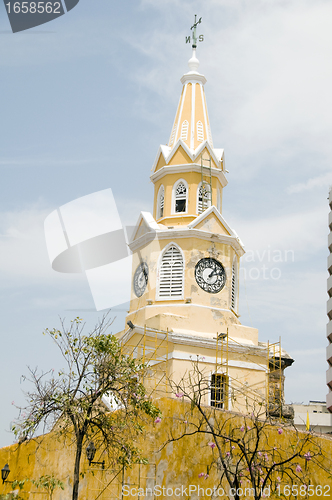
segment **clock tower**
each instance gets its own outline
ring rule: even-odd
[[[257,329],[245,326],[240,323],[238,310],[240,257],[244,254],[243,244],[236,233],[227,223],[222,214],[223,191],[227,183],[223,148],[214,148],[204,88],[207,79],[198,71],[199,62],[196,56],[196,44],[195,37],[188,72],[181,77],[182,91],[167,145],[160,145],[153,165],[151,179],[154,185],[153,213],[141,212],[130,245],[133,255],[132,286],[130,308],[126,321],[126,329],[118,334],[124,345],[131,346],[137,356],[147,355],[164,342],[162,354],[154,352],[154,365],[160,365],[162,372],[175,382],[190,371],[193,360],[200,359],[201,367],[216,384],[227,382],[229,389],[222,391],[220,406],[240,410],[247,402],[231,396],[245,387],[260,400],[265,400],[267,393],[269,364],[267,346],[259,343]]]

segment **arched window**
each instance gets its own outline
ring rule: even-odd
[[[200,183],[197,190],[197,213],[200,214],[205,210],[211,206],[211,189],[210,184],[206,183],[204,183],[204,187],[203,188],[202,183]]]
[[[186,120],[184,120],[182,124],[181,131],[181,139],[184,141],[186,141],[188,137],[189,122]]]
[[[203,127],[203,123],[200,121],[198,121],[197,124],[197,139],[199,142],[203,142],[204,138]]]
[[[177,213],[186,212],[187,208],[187,187],[185,183],[181,180],[175,185],[174,194],[175,209],[174,212]]]
[[[227,379],[226,375],[215,373],[211,375],[210,398],[210,405],[217,408],[226,408],[227,404]]]
[[[183,298],[184,278],[184,262],[182,254],[179,248],[172,243],[163,253],[160,261],[158,273],[158,291],[157,298],[162,299],[179,299]]]
[[[237,296],[237,261],[235,256],[234,258],[232,267],[232,271],[231,290],[231,305],[232,309],[236,310]]]
[[[158,192],[157,199],[157,219],[162,218],[164,213],[164,187],[165,186],[161,185]]]

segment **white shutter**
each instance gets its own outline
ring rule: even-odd
[[[174,246],[171,246],[163,255],[160,267],[159,278],[159,298],[181,298],[183,295],[183,274],[184,268],[183,259],[180,250]]]
[[[203,123],[200,121],[198,121],[197,124],[197,139],[199,142],[203,142],[204,138],[203,127]]]
[[[188,135],[189,122],[186,120],[185,120],[184,121],[182,124],[181,131],[181,139],[186,142]]]

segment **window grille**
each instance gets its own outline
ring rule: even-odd
[[[188,137],[189,122],[186,120],[184,120],[183,124],[182,122],[181,133],[181,139],[184,141],[186,141]]]
[[[211,406],[218,408],[225,408],[227,389],[226,385],[227,379],[226,375],[220,374],[212,374],[211,379],[211,397],[210,402]]]
[[[159,273],[159,292],[158,294],[159,298],[181,298],[183,295],[183,283],[184,279],[183,277],[184,265],[182,255],[180,251],[176,246],[172,245],[164,254],[161,261]]]
[[[187,189],[184,183],[180,181],[176,188],[175,193],[175,212],[177,213],[186,211],[186,207]]]
[[[197,140],[201,142],[203,142],[204,138],[203,127],[203,123],[200,121],[198,121],[197,124]]]
[[[177,126],[177,124],[174,124],[174,125],[171,136],[170,143],[170,147],[173,144],[176,132]]]
[[[204,191],[201,183],[198,189],[198,193],[197,210],[198,214],[201,214],[205,210],[209,207],[211,206],[210,185],[205,183],[204,187]],[[203,211],[203,195],[204,197],[204,209]]]
[[[231,291],[231,306],[234,310],[236,306],[236,264],[236,263],[234,260],[232,267],[232,272]]]
[[[158,195],[158,203],[157,218],[162,218],[164,213],[164,186],[162,185],[159,190]]]

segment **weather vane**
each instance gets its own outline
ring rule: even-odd
[[[202,17],[200,17],[197,21],[197,15],[195,15],[195,21],[192,27],[191,26],[192,33],[192,48],[194,48],[194,50],[197,46],[197,39],[200,43],[204,41],[204,37],[203,35],[199,35],[199,37],[197,38],[196,33],[196,29],[199,23],[200,24],[202,20]],[[186,39],[186,43],[190,43],[191,41],[191,37],[187,35]]]

